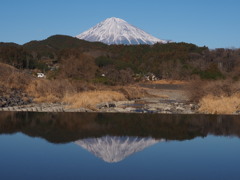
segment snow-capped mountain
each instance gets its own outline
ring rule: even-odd
[[[92,153],[99,158],[104,160],[104,161],[109,163],[118,162],[135,153],[141,151],[146,148],[164,140],[156,140],[150,137],[146,138],[132,137],[127,137],[107,136],[103,136],[105,137],[97,138],[89,138],[81,140],[76,141],[75,143],[85,149]]]
[[[167,43],[167,41],[159,39],[130,24],[123,20],[119,18],[112,17],[105,20],[101,22],[95,26],[84,32],[76,37],[80,39],[83,39],[87,41],[96,42],[102,42],[106,44],[154,44],[158,42],[161,43]]]

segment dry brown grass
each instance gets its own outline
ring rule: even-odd
[[[237,93],[240,92],[240,82],[235,82],[231,80],[227,80],[211,81],[203,81],[200,80],[189,83],[186,87],[186,91],[188,91],[190,99],[193,101],[198,102],[205,96],[210,95],[218,97],[224,96],[227,97]]]
[[[234,94],[234,95],[227,97],[219,97],[211,95],[204,96],[200,101],[200,107],[199,112],[205,113],[216,114],[231,114],[236,112],[240,107],[240,94]]]
[[[239,111],[240,103],[240,82],[233,81],[230,79],[225,79],[227,80],[211,81],[198,81],[191,83],[188,87],[188,91],[190,95],[192,101],[198,102],[200,106],[199,111],[199,112],[203,113],[216,114],[230,114],[235,113],[238,109]]]
[[[31,82],[26,89],[26,92],[31,96],[35,97],[34,101],[37,102],[60,102],[66,93],[71,93],[75,92],[75,89],[71,83],[67,80],[54,80],[40,79],[36,79],[36,80]]]
[[[121,93],[114,91],[89,91],[87,92],[83,92],[75,94],[66,94],[62,101],[65,103],[69,104],[69,107],[72,108],[78,108],[83,107],[87,108],[94,109],[96,105],[101,103],[106,102],[117,101],[126,100],[126,97]]]
[[[19,89],[23,89],[27,87],[30,82],[31,82],[33,78],[30,75],[23,72],[17,69],[12,66],[6,64],[0,63],[0,85],[10,89],[14,88]]]
[[[67,79],[57,79],[53,80],[43,79],[34,79],[28,83],[28,84],[25,88],[26,93],[30,96],[34,97],[34,101],[38,103],[47,102],[45,103],[65,102],[69,104],[73,107],[91,107],[98,103],[111,101],[115,101],[129,99],[134,99],[146,96],[146,91],[139,87],[131,86],[121,86],[115,87],[95,86],[81,82],[70,81]],[[98,89],[100,91],[95,91]]]
[[[69,104],[70,109],[71,108],[76,108],[83,107],[93,109],[95,109],[95,105],[105,102],[119,101],[133,99],[141,98],[146,96],[146,91],[142,88],[135,86],[121,86],[111,87],[101,86],[99,87],[95,87],[99,90],[81,92],[79,93],[67,93],[62,100],[62,102]]]

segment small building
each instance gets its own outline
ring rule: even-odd
[[[37,73],[37,77],[40,78],[45,78],[45,77],[44,73]]]

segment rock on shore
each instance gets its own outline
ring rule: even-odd
[[[116,112],[137,113],[155,113],[174,114],[190,114],[197,113],[198,106],[196,104],[192,104],[188,102],[179,102],[168,100],[164,100],[156,98],[143,98],[143,99],[132,101],[113,102],[109,103],[103,103],[98,105],[98,112]]]
[[[9,107],[19,106],[26,105],[32,103],[32,98],[27,95],[27,94],[22,92],[21,90],[17,89],[6,90],[4,87],[0,87],[0,108]]]

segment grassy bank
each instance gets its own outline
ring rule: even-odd
[[[29,74],[19,70],[9,65],[3,64],[0,63],[0,85],[1,89],[5,93],[1,96],[9,96],[8,93],[14,89],[19,89],[22,93],[32,97],[35,103],[67,103],[70,107],[75,108],[83,107],[92,109],[96,106],[94,105],[104,102],[118,101],[138,98],[143,97],[147,94],[142,88],[135,86],[109,86],[101,84],[96,84],[89,82],[79,80],[67,79],[55,79],[51,80],[42,78],[37,78]]]
[[[119,101],[126,100],[126,97],[121,93],[116,91],[112,91],[108,90],[110,91],[91,91],[73,94],[67,94],[63,97],[62,102],[69,104],[69,107],[72,108],[77,108],[82,107],[92,109],[94,109],[96,105],[101,103],[106,102]]]
[[[27,96],[32,97],[35,103],[67,103],[70,107],[75,108],[84,107],[93,109],[95,105],[104,102],[118,101],[125,100],[130,100],[145,97],[147,94],[145,90],[137,86],[123,85],[125,86],[113,86],[85,81],[68,78],[50,79],[44,79],[37,78],[30,74],[26,71],[17,69],[9,65],[0,63],[0,96],[5,97],[11,96],[15,93],[14,89],[20,90],[19,91],[17,96],[21,96],[22,92],[22,99],[28,99]],[[188,90],[191,101],[198,103],[200,107],[199,109],[199,113],[221,114],[230,114],[234,113],[240,109],[240,82],[229,78],[225,80],[198,80],[190,82],[189,81],[161,80],[150,83],[161,84],[174,84],[178,85],[183,84],[186,86],[186,92]]]
[[[211,95],[204,96],[200,101],[200,107],[199,111],[203,113],[218,114],[232,114],[236,112],[236,111],[240,109],[240,94],[236,94],[229,96],[225,96],[219,97]]]
[[[229,80],[209,81],[197,81],[193,82],[188,85],[188,91],[190,95],[192,101],[199,103],[200,109],[199,107],[199,112],[201,113],[216,114],[232,114],[239,110],[240,110],[240,82],[231,80],[227,79]]]
[[[142,89],[138,87],[134,86],[110,86],[96,85],[80,82],[71,81],[66,79],[64,80],[56,80],[36,79],[29,84],[26,88],[26,92],[30,95],[34,97],[34,101],[40,103],[44,102],[53,103],[59,102],[63,103],[67,103],[72,108],[77,108],[81,107],[93,109],[95,105],[103,102],[107,102],[127,100],[140,98],[145,96],[146,92]]]

